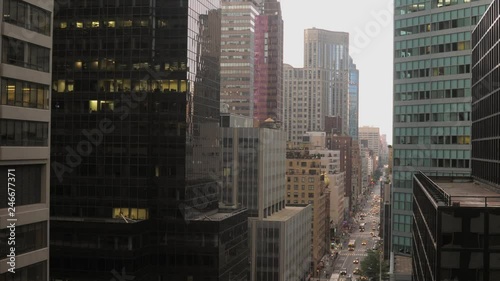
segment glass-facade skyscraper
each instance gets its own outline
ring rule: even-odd
[[[271,117],[275,121],[282,121],[283,64],[283,24],[280,1],[274,0],[265,0],[261,5],[261,13],[256,17],[255,36],[255,56],[254,111],[254,117],[257,121],[262,122]]]
[[[54,21],[52,141],[51,208],[51,277],[57,280],[139,280],[246,280],[248,276],[248,263],[246,210],[219,210],[217,194],[220,181],[219,99],[220,93],[220,37],[221,25],[220,2],[215,0],[147,1],[140,0],[70,1],[56,1],[57,12]]]
[[[349,136],[351,136],[353,140],[357,140],[359,132],[358,133],[359,123],[359,71],[356,67],[356,64],[354,64],[353,59],[349,56],[349,90],[348,88],[349,94],[349,110],[348,108],[349,116]]]
[[[499,52],[500,48],[499,42],[500,38],[499,32],[500,28],[500,1],[494,0],[482,19],[478,24],[472,35],[473,52],[472,57],[473,64],[472,69],[472,111],[473,115],[472,126],[472,175],[476,180],[485,182],[495,187],[500,188],[500,93],[498,89],[500,86],[500,72],[499,68],[500,62]]]
[[[426,1],[420,0],[395,0],[394,43],[394,90],[393,143],[394,151],[392,201],[392,250],[397,253],[410,254],[412,246],[412,177],[415,172],[420,170],[431,176],[471,176],[471,31],[491,1],[449,0]]]

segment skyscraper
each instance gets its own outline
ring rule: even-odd
[[[258,5],[255,1],[222,1],[221,61],[221,102],[228,105],[230,113],[252,117],[254,114],[254,92],[255,40],[256,18],[259,14]]]
[[[356,67],[356,64],[354,64],[353,59],[349,56],[349,105],[348,109],[349,115],[349,134],[354,141],[358,139],[359,115],[359,71]]]
[[[58,12],[55,16],[53,80],[51,205],[51,276],[55,279],[108,281],[126,275],[129,280],[196,280],[200,278],[215,280],[247,280],[248,265],[246,212],[238,209],[219,210],[217,195],[221,172],[219,130],[220,60],[221,18],[218,0],[181,1],[137,1],[58,1]]]
[[[1,24],[0,50],[1,54],[0,69],[0,224],[0,280],[32,280],[43,281],[48,280],[49,250],[48,234],[49,220],[49,179],[50,109],[51,61],[50,53],[52,48],[52,16],[54,8],[54,1],[35,1],[3,0],[0,6]]]
[[[500,74],[499,69],[500,59],[498,55],[500,36],[498,32],[500,27],[499,18],[500,1],[495,0],[473,32],[472,37],[473,48],[472,59],[473,64],[472,71],[472,159],[472,175],[476,180],[484,182],[496,187],[500,189],[500,94],[498,91],[500,84],[499,78]]]
[[[429,175],[442,176],[452,175],[459,176],[469,176],[471,172],[470,166],[471,150],[470,140],[471,132],[471,31],[491,1],[486,0],[478,1],[461,0],[457,1],[438,0],[409,3],[405,1],[395,1],[394,42],[394,98],[393,137],[394,157],[392,198],[393,222],[401,222],[392,231],[392,249],[396,252],[411,254],[412,190],[412,175],[420,169]]]
[[[348,110],[349,86],[349,34],[345,32],[338,32],[313,28],[304,30],[304,68],[307,72],[305,79],[317,87],[308,87],[304,89],[309,96],[309,102],[313,109],[309,113],[309,124],[310,130],[323,129],[324,123],[324,119],[316,120],[318,111],[314,108],[320,108],[325,116],[340,116],[342,119],[342,126],[343,134],[347,135],[349,132],[349,114]],[[319,96],[323,96],[323,100],[319,101]]]
[[[299,144],[303,135],[308,131],[325,131],[325,116],[338,116],[342,122],[342,135],[349,135],[348,91],[349,73],[349,34],[344,32],[337,32],[313,28],[304,30],[304,68],[295,68],[290,65],[285,64],[283,69],[284,75],[283,85],[284,115],[285,130],[288,134],[288,141]]]
[[[283,69],[283,22],[281,14],[281,6],[279,0],[265,0],[261,5],[261,9],[260,14],[256,17],[255,36],[255,68],[254,101],[254,118],[260,122],[264,122],[267,118],[271,118],[276,121],[282,121],[282,113]]]
[[[498,66],[500,62],[498,55],[500,38],[499,33],[500,1],[494,0],[491,4],[472,33],[472,104],[473,112],[472,126],[473,130],[472,139],[472,174],[475,181],[468,177],[428,177],[422,173],[414,175],[413,197],[414,203],[413,244],[414,248],[412,280],[496,280],[500,278],[500,261],[496,258],[498,254],[500,230],[496,225],[499,218],[499,184],[500,179],[498,163],[500,159],[500,150],[498,141],[500,137],[499,124],[500,101],[498,91]]]
[[[373,157],[379,156],[380,154],[380,129],[377,127],[372,127],[364,126],[359,128],[359,136],[358,136],[360,141],[366,141],[368,149],[373,152]]]

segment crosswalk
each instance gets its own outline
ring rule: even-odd
[[[355,251],[348,251],[340,252],[339,255],[342,256],[367,256],[367,255],[366,251],[362,250],[357,250]]]

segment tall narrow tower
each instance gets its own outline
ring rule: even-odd
[[[227,1],[225,0],[221,2],[222,8],[221,55],[221,103],[227,104],[230,113],[252,117],[254,114],[254,84],[255,62],[255,39],[256,19],[259,13],[258,4],[254,1]]]
[[[258,122],[263,123],[266,119],[270,118],[276,121],[283,122],[282,117],[283,65],[283,24],[280,1],[275,0],[265,0],[261,5],[261,13],[256,17],[255,38],[255,73],[254,96],[254,117]]]

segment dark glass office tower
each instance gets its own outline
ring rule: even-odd
[[[472,54],[472,176],[477,180],[490,184],[496,188],[500,188],[500,95],[499,89],[500,87],[500,46],[498,43],[500,40],[500,1],[494,0],[472,33],[472,45],[473,49]]]
[[[219,104],[220,10],[217,0],[92,0],[76,1],[56,0],[54,30],[51,199],[51,254],[50,267],[52,280],[133,280],[215,280],[244,280],[247,253],[246,212],[240,210],[218,211],[217,188],[220,181]]]

